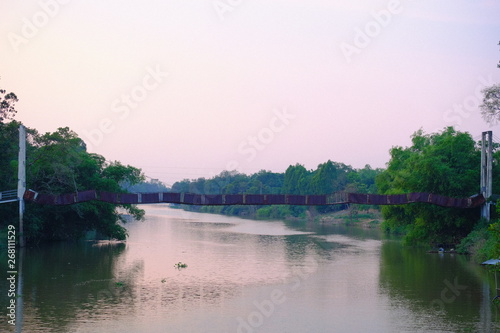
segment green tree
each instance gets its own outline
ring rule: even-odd
[[[281,189],[283,185],[284,177],[284,173],[276,173],[264,170],[260,170],[259,172],[252,175],[250,177],[249,187],[246,193],[249,194],[277,194],[281,193]]]
[[[8,119],[12,119],[16,113],[15,104],[18,100],[17,96],[11,92],[7,93],[5,89],[0,88],[0,191],[13,190],[17,188],[17,169],[18,139],[19,135],[18,130],[20,123],[13,121],[7,123],[3,122]],[[0,207],[0,226],[6,225],[14,222],[14,217],[17,216],[17,210],[14,204],[2,204]]]
[[[388,164],[388,168],[377,177],[377,186],[380,193],[385,194],[420,192],[425,192],[455,197],[467,197],[478,192],[478,184],[480,168],[480,152],[470,134],[456,131],[452,128],[448,127],[440,133],[425,134],[420,129],[412,137],[412,146],[407,148],[395,147],[391,150],[391,158]],[[445,208],[428,204],[417,203],[408,205],[394,206],[384,206],[382,210],[385,220],[382,226],[389,231],[406,233],[405,240],[409,243],[423,242],[456,244],[471,231],[479,216],[478,209],[463,209]]]
[[[339,190],[337,185],[337,181],[339,177],[340,172],[331,160],[326,161],[328,162],[318,165],[317,170],[313,174],[311,178],[310,188],[312,192],[311,194],[329,194]]]
[[[175,192],[187,193],[190,192],[190,185],[191,181],[188,179],[184,179],[181,181],[175,182],[172,187],[172,191]]]
[[[373,169],[370,165],[366,164],[364,168],[357,170],[357,174],[359,175],[359,179],[358,183],[361,184],[359,185],[367,190],[362,192],[371,193],[377,193],[377,189],[375,181],[377,176],[382,172],[385,170],[379,168]]]
[[[303,165],[297,163],[297,164],[293,166],[289,166],[286,171],[284,177],[284,181],[282,191],[283,194],[298,194],[296,195],[304,194],[308,194],[311,173],[305,169]]]
[[[123,192],[122,187],[125,183],[133,185],[144,180],[144,177],[139,169],[116,162],[109,163],[100,155],[88,153],[84,142],[72,131],[68,127],[60,128],[55,132],[41,135],[35,130],[27,128],[27,187],[41,193],[58,194],[76,192],[93,189],[102,191]],[[24,232],[28,242],[43,240],[79,238],[87,231],[96,230],[105,236],[122,240],[126,238],[126,229],[118,223],[125,220],[116,212],[115,205],[102,202],[93,201],[67,206],[41,205],[28,203],[26,207]],[[17,188],[18,128],[22,124],[14,120],[7,123],[3,121],[13,118],[16,113],[15,105],[19,98],[13,93],[0,88],[0,190],[8,190]],[[18,215],[16,205],[3,203],[0,207],[0,227],[14,222]],[[134,218],[141,219],[145,212],[132,205],[120,205]]]
[[[78,192],[91,189],[115,192],[123,192],[120,185],[124,182],[135,183],[143,180],[143,176],[139,169],[116,162],[109,163],[100,155],[87,153],[84,142],[72,131],[67,128],[59,128],[56,132],[40,135],[34,130],[28,128],[29,138],[27,148],[27,184],[29,188],[41,193],[58,194]],[[103,236],[122,240],[126,238],[126,230],[118,223],[123,220],[116,210],[116,205],[95,201],[65,206],[43,205],[28,202],[26,209],[24,232],[28,242],[36,242],[41,240],[68,239],[80,238],[86,231],[96,230]],[[17,178],[15,174],[17,167],[17,137],[14,141],[15,149],[11,147],[5,153],[5,159],[11,162],[7,169],[3,169],[0,173],[0,179],[8,186],[12,186]],[[16,135],[19,124],[14,121],[6,125],[0,125],[0,146],[9,146],[6,142]],[[129,214],[138,219],[142,218],[144,212],[133,205],[121,205]],[[13,214],[7,208],[0,210],[0,215],[2,222],[14,218],[18,214]]]
[[[18,129],[20,124],[15,121],[7,123],[0,122],[0,191],[13,190],[17,189],[17,182],[18,176],[17,172],[18,160],[18,140],[19,134]],[[0,204],[0,227],[4,227],[8,225],[17,223],[18,215],[18,204],[13,202],[14,203],[8,203]]]

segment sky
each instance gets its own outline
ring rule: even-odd
[[[24,1],[2,0],[0,6],[0,87],[15,92],[19,99],[16,119],[42,133],[55,131],[60,127],[69,127],[85,141],[89,152],[101,154],[109,161],[118,161],[141,168],[146,175],[170,185],[179,180],[214,176],[227,169],[250,174],[263,169],[283,173],[288,166],[299,163],[311,170],[330,159],[361,169],[368,163],[374,168],[385,168],[392,146],[411,146],[411,134],[420,129],[432,134],[450,125],[479,139],[482,131],[495,130],[499,127],[486,124],[480,116],[481,88],[500,82],[500,70],[496,66],[500,59],[500,1],[494,0],[336,0],[214,0],[86,1],[52,0]]]

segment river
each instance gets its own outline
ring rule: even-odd
[[[58,243],[18,251],[18,260],[22,259],[18,278],[22,283],[22,296],[17,298],[17,328],[2,320],[0,330],[4,332],[36,332],[88,333],[226,332],[500,332],[500,306],[493,305],[491,300],[494,296],[494,276],[464,256],[449,254],[428,254],[420,250],[402,247],[399,241],[382,238],[377,230],[335,225],[320,225],[310,222],[261,221],[209,214],[192,213],[159,204],[142,206],[146,211],[146,220],[126,223],[130,238],[124,243],[102,242]],[[7,284],[1,282],[2,316],[7,319]],[[3,252],[0,268],[5,273],[7,259]],[[188,267],[174,267],[177,262]]]

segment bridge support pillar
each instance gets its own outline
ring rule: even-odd
[[[18,167],[18,193],[17,193],[19,204],[19,244],[20,248],[25,246],[25,239],[23,227],[24,210],[25,210],[24,194],[26,190],[26,132],[24,125],[20,125],[19,130],[19,144]]]
[[[481,166],[481,193],[487,201],[491,197],[492,193],[492,170],[493,150],[492,131],[482,132]],[[486,202],[481,208],[481,217],[489,221],[490,219],[490,203]]]

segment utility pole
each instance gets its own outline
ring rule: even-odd
[[[492,168],[493,152],[492,131],[482,132],[481,166],[481,193],[484,197],[486,199],[490,198],[492,194]],[[486,202],[481,208],[481,217],[489,221],[490,219],[490,203]]]
[[[25,240],[23,226],[23,222],[25,206],[24,199],[24,194],[26,190],[26,131],[24,126],[20,124],[19,131],[19,145],[18,168],[18,195],[17,193],[19,204],[19,246],[24,248],[25,244]]]

